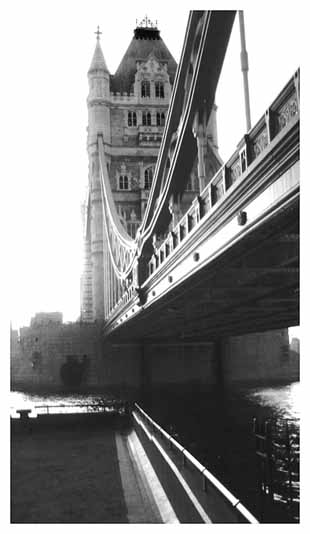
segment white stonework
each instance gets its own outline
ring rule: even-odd
[[[97,135],[102,133],[110,181],[117,212],[124,227],[131,237],[135,236],[144,214],[167,115],[177,65],[163,41],[157,28],[149,28],[137,27],[134,31],[134,36],[115,74],[110,76],[102,51],[98,35],[95,49],[88,75],[89,84],[88,107],[88,130],[87,147],[89,159],[89,189],[90,197],[85,219],[85,268],[81,282],[81,317],[82,321],[102,320],[104,315],[103,288],[103,261],[102,208],[99,175],[99,163],[97,145]],[[219,166],[217,147],[216,116],[214,111],[206,136],[214,149],[213,155],[207,165],[206,174],[212,176]],[[199,190],[199,185],[197,177],[197,164],[195,163],[183,201],[185,210]]]

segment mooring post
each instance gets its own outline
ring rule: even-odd
[[[270,421],[266,421],[265,424],[266,449],[266,451],[267,456],[266,460],[268,467],[268,496],[271,502],[272,501],[273,501],[274,496],[273,487],[273,470],[272,441],[272,437],[271,426]]]

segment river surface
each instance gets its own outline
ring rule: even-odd
[[[288,420],[293,433],[299,436],[300,396],[300,382],[294,382],[289,384],[264,387],[227,387],[203,389],[198,386],[154,389],[141,397],[139,403],[152,418],[171,434],[223,482],[233,494],[258,517],[261,513],[261,502],[258,495],[258,478],[257,457],[255,453],[255,441],[253,433],[253,416],[260,420]],[[11,415],[14,415],[16,409],[45,404],[53,405],[66,404],[93,404],[111,398],[111,395],[100,393],[49,394],[43,395],[13,391],[10,398]],[[270,522],[285,522],[289,519],[283,515],[283,505],[274,518],[268,517]]]

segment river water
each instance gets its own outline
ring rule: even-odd
[[[291,431],[299,437],[300,395],[300,386],[299,381],[284,385],[260,386],[227,387],[203,389],[198,386],[154,389],[144,394],[139,400],[140,405],[156,421],[171,434],[223,482],[233,494],[260,519],[269,522],[279,522],[296,521],[296,510],[287,515],[285,506],[272,506],[273,513],[265,511],[262,517],[262,500],[259,495],[258,471],[255,441],[253,433],[253,418],[260,420],[288,420]],[[93,404],[111,398],[111,394],[99,393],[50,394],[42,395],[13,391],[10,400],[11,415],[14,415],[16,409],[45,404]]]

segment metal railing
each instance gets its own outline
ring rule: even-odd
[[[26,409],[15,409],[15,413],[20,415],[20,418],[25,417],[35,417],[38,415],[74,414],[87,413],[89,414],[94,413],[120,413],[118,414],[128,413],[128,404],[124,402],[107,401],[107,402],[100,404],[46,404],[34,405]]]
[[[254,524],[258,523],[257,519],[253,516],[241,502],[202,464],[187,450],[175,439],[159,425],[135,402],[134,407],[155,435],[161,438],[168,450],[176,452],[181,458],[183,467],[189,467],[200,480],[203,491],[207,493],[214,489],[222,502],[231,509],[232,514],[235,514],[238,521]]]
[[[298,426],[295,420],[282,419],[259,421],[256,417],[253,420],[253,432],[255,439],[255,448],[257,464],[257,469],[258,491],[260,498],[261,518],[264,519],[265,514],[268,513],[267,505],[277,506],[284,506],[287,513],[294,522],[299,522],[300,483],[299,464],[299,435]]]

